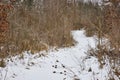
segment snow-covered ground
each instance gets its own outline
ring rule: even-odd
[[[76,42],[75,46],[74,46],[67,48],[61,48],[56,50],[52,49],[54,50],[51,49],[48,51],[47,52],[43,51],[39,53],[34,54],[30,54],[30,52],[24,52],[23,55],[13,57],[10,59],[8,59],[8,62],[6,67],[4,68],[0,68],[0,80],[107,80],[109,68],[106,66],[102,67],[104,68],[102,69],[99,68],[99,64],[96,58],[89,56],[88,57],[87,51],[89,48],[89,46],[93,47],[94,49],[95,45],[95,41],[94,37],[86,37],[84,34],[85,31],[83,30],[78,30],[76,31],[72,31],[72,33],[73,37]],[[46,56],[41,56],[41,55],[45,55]]]

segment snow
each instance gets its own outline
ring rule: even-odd
[[[62,48],[55,50],[50,49],[49,51],[41,51],[40,53],[32,54],[29,52],[24,52],[21,60],[21,55],[10,58],[8,58],[7,66],[4,68],[0,68],[0,80],[107,80],[109,68],[106,64],[102,69],[100,69],[99,64],[97,58],[90,56],[88,56],[87,51],[89,48],[90,45],[93,48],[95,48],[96,43],[94,37],[86,37],[84,34],[85,31],[83,30],[77,30],[71,32],[73,36],[73,37],[76,42],[75,46],[70,47],[66,48]],[[46,56],[41,56],[43,54]]]

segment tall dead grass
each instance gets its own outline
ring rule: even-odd
[[[74,44],[74,42],[71,35],[70,36],[70,31],[73,30],[82,28],[86,29],[86,34],[89,36],[91,36],[97,33],[97,28],[95,27],[99,25],[98,22],[101,17],[101,16],[98,15],[101,14],[101,10],[99,6],[97,5],[93,5],[90,1],[89,3],[75,2],[74,0],[70,2],[69,2],[66,0],[49,0],[51,1],[45,0],[37,0],[32,4],[27,6],[26,2],[21,2],[23,3],[18,2],[16,6],[14,3],[15,6],[14,10],[9,14],[9,18],[8,19],[10,23],[10,29],[9,40],[6,45],[2,45],[2,47],[1,54],[6,51],[9,53],[4,56],[20,54],[21,52],[31,50],[32,53],[37,52],[42,50],[46,50],[51,46],[62,47],[66,46],[70,46]],[[2,54],[1,57],[3,57]]]
[[[110,9],[112,11],[113,11],[117,18],[113,20],[114,16],[110,19],[106,19],[107,15],[105,14],[109,13],[109,9],[107,10],[102,8],[97,5],[99,4],[93,5],[90,1],[89,3],[75,2],[67,2],[67,0],[36,0],[33,6],[29,8],[30,7],[23,3],[19,3],[19,7],[17,4],[15,7],[13,11],[9,14],[10,28],[9,40],[6,45],[2,45],[2,50],[0,56],[1,57],[3,57],[3,52],[6,53],[6,51],[9,53],[5,54],[5,57],[9,55],[9,56],[19,54],[22,52],[27,50],[27,51],[31,50],[32,54],[33,53],[43,50],[47,50],[50,46],[62,47],[66,46],[70,46],[74,44],[72,37],[69,32],[74,29],[78,29],[82,28],[86,29],[86,34],[87,36],[91,36],[95,34],[98,35],[99,40],[99,44],[97,50],[99,47],[99,51],[94,51],[94,54],[99,58],[101,62],[105,58],[105,54],[111,56],[108,58],[113,58],[113,55],[118,60],[120,44],[120,29],[119,24],[120,26],[119,8],[114,9],[117,11],[115,11]],[[101,41],[103,37],[107,37],[109,39],[110,47],[109,49],[107,45],[101,45]],[[112,29],[110,26],[112,22]],[[97,53],[101,53],[99,55],[95,54]],[[113,16],[113,13],[109,14]],[[114,59],[109,59],[112,60]]]
[[[14,10],[9,14],[9,18],[8,19],[10,23],[10,29],[9,40],[6,45],[4,43],[2,46],[0,57],[3,57],[3,55],[1,55],[5,53],[5,57],[8,56],[19,54],[24,51],[29,50],[33,53],[43,50],[46,50],[51,46],[61,47],[70,46],[74,44],[72,37],[70,33],[70,32],[73,28],[73,21],[75,24],[76,20],[74,18],[75,12],[74,9],[76,9],[75,4],[76,3],[72,3],[68,4],[67,1],[68,0],[49,0],[51,1],[46,0],[40,1],[42,0],[39,0],[33,4],[35,5],[30,8],[23,2],[24,3],[18,3],[15,6]],[[6,51],[8,52],[6,55]],[[39,3],[41,4],[38,4]]]
[[[119,79],[120,75],[119,77],[120,73],[120,26],[119,28],[120,24],[120,13],[119,15],[120,7],[119,5],[120,1],[118,0],[111,0],[108,2],[112,3],[110,5],[108,4],[109,5],[104,5],[103,9],[102,12],[103,10],[102,16],[102,18],[103,16],[102,21],[101,20],[99,26],[96,26],[98,34],[98,45],[96,49],[92,49],[89,51],[90,55],[95,56],[97,57],[99,62],[100,62],[100,67],[103,68],[103,66],[109,64],[109,65],[111,68],[109,74],[108,72],[110,80],[114,80]],[[108,39],[108,43],[106,44],[104,44],[102,40],[103,40],[104,37]]]

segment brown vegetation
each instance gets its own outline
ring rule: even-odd
[[[7,44],[3,44],[1,48],[3,48],[1,52],[0,57],[3,57],[3,52],[8,53],[5,57],[9,55],[15,55],[27,50],[27,51],[31,50],[32,53],[37,52],[42,50],[46,50],[50,48],[50,46],[62,47],[69,46],[73,45],[74,43],[70,34],[71,30],[83,28],[86,29],[86,34],[87,36],[91,36],[95,34],[99,37],[98,43],[99,42],[97,49],[92,51],[90,55],[96,56],[101,64],[101,67],[103,67],[105,63],[106,57],[109,58],[110,62],[113,60],[114,61],[114,65],[118,65],[120,53],[119,49],[120,47],[120,21],[119,6],[116,6],[116,2],[111,6],[108,5],[100,7],[96,4],[97,5],[93,5],[90,1],[89,3],[75,2],[67,2],[67,0],[37,0],[32,4],[30,1],[29,3],[23,2],[17,2],[17,5],[14,3],[15,8],[9,14],[8,21],[9,19],[10,24],[10,28],[9,41],[7,41]],[[108,44],[110,44],[109,46],[106,44],[102,45],[102,38],[106,36],[109,40]],[[119,67],[115,68],[117,70],[118,68]],[[110,66],[114,67],[113,65]],[[115,72],[118,73],[120,72]]]
[[[0,3],[0,55],[2,55],[2,57],[6,57],[4,56],[8,53],[7,50],[2,50],[6,45],[9,40],[8,35],[9,37],[9,23],[7,19],[8,15],[8,11],[12,9],[12,6],[9,4],[4,4]]]
[[[99,37],[98,43],[99,41],[98,47],[96,49],[92,49],[89,51],[90,55],[95,56],[97,57],[99,62],[100,62],[100,66],[101,68],[105,65],[109,63],[111,64],[109,64],[111,68],[111,69],[109,73],[110,80],[113,79],[111,80],[115,80],[115,76],[119,78],[120,70],[120,66],[119,68],[120,64],[120,13],[119,15],[120,8],[120,4],[119,6],[120,0],[109,0],[111,1],[107,1],[111,3],[106,5],[106,1],[105,4],[103,7],[103,13],[102,15],[103,19],[102,17],[103,22],[101,22],[99,26],[95,26],[99,29],[97,29],[98,33],[98,39]],[[108,39],[108,43],[107,44],[103,44],[103,37],[106,37]],[[114,74],[116,75],[113,75]]]
[[[30,3],[23,2],[19,2],[19,0],[16,5],[14,2],[14,10],[11,11],[11,13],[9,13],[9,17],[6,19],[8,19],[10,23],[9,40],[5,46],[5,44],[2,46],[3,48],[0,55],[4,54],[2,53],[6,51],[9,53],[5,56],[11,55],[15,55],[27,50],[27,51],[31,50],[32,53],[43,50],[47,50],[50,46],[54,46],[59,47],[69,46],[73,45],[73,40],[71,35],[70,32],[73,28],[73,23],[77,22],[76,21],[74,17],[76,15],[72,14],[75,13],[74,9],[76,9],[75,7],[75,3],[67,3],[67,0],[49,0],[51,1],[46,0],[40,1],[42,0],[39,0],[34,3],[28,2]],[[1,57],[3,57],[2,55]],[[41,4],[38,4],[39,3]],[[34,7],[33,5],[34,4]]]

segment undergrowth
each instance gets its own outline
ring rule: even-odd
[[[73,46],[74,42],[71,35],[70,34],[71,30],[74,30],[84,28],[86,31],[86,35],[89,36],[97,35],[99,40],[98,41],[98,47],[95,49],[89,49],[91,50],[87,52],[90,53],[90,56],[94,56],[98,58],[98,60],[100,63],[100,68],[104,68],[102,67],[109,62],[111,67],[110,74],[109,72],[110,79],[111,79],[115,80],[113,74],[112,76],[113,72],[118,78],[120,74],[120,46],[120,19],[119,8],[114,7],[116,6],[110,7],[100,7],[96,4],[97,5],[93,5],[90,1],[89,3],[75,2],[76,3],[69,2],[68,4],[67,0],[43,0],[43,2],[40,0],[37,2],[37,0],[36,1],[32,7],[26,6],[26,4],[24,3],[19,3],[19,7],[17,4],[13,11],[9,14],[9,18],[8,19],[10,23],[10,33],[8,38],[8,42],[4,44],[1,43],[0,59],[1,58],[2,58],[15,55],[20,54],[24,51],[29,51],[30,49],[33,54],[42,50],[48,50],[51,46],[62,47],[66,47]],[[103,37],[109,39],[108,44],[101,45]],[[1,59],[0,64],[0,65],[5,66],[3,65],[4,61],[2,60]],[[36,4],[38,3],[42,3],[40,4]],[[108,60],[108,62],[105,61]]]
[[[109,80],[119,80],[120,78],[120,37],[119,39],[120,33],[120,17],[119,13],[120,7],[119,5],[120,1],[111,0],[112,1],[108,1],[112,4],[111,5],[107,4],[109,5],[104,5],[103,8],[102,13],[103,11],[102,16],[102,22],[101,20],[99,26],[96,26],[97,29],[98,27],[97,32],[98,38],[97,42],[98,42],[97,46],[95,49],[91,49],[87,52],[91,55],[89,56],[94,56],[99,59],[98,60],[100,64],[100,68],[102,68],[106,65],[110,66],[110,69],[108,74]],[[108,43],[104,43],[102,42],[106,39],[105,38],[109,40],[105,41]],[[106,4],[106,2],[103,3]]]
[[[20,54],[24,51],[29,51],[29,50],[33,53],[40,52],[38,51],[44,50],[48,50],[51,46],[60,47],[67,47],[75,45],[73,39],[71,35],[71,30],[74,30],[84,28],[87,30],[89,36],[90,36],[95,33],[92,32],[97,30],[94,28],[92,28],[93,24],[92,22],[96,23],[96,17],[92,18],[94,17],[92,16],[97,16],[97,14],[99,10],[98,6],[95,7],[95,6],[90,3],[91,4],[85,4],[81,2],[67,2],[67,0],[61,0],[63,1],[58,0],[54,0],[48,1],[44,0],[42,1],[37,1],[30,5],[26,4],[26,2],[20,2],[18,1],[16,5],[14,2],[14,8],[9,14],[7,19],[9,20],[10,26],[9,31],[8,42],[4,44],[1,45],[1,51],[0,57],[14,56],[15,55]],[[37,4],[37,3],[41,3],[42,4]]]

